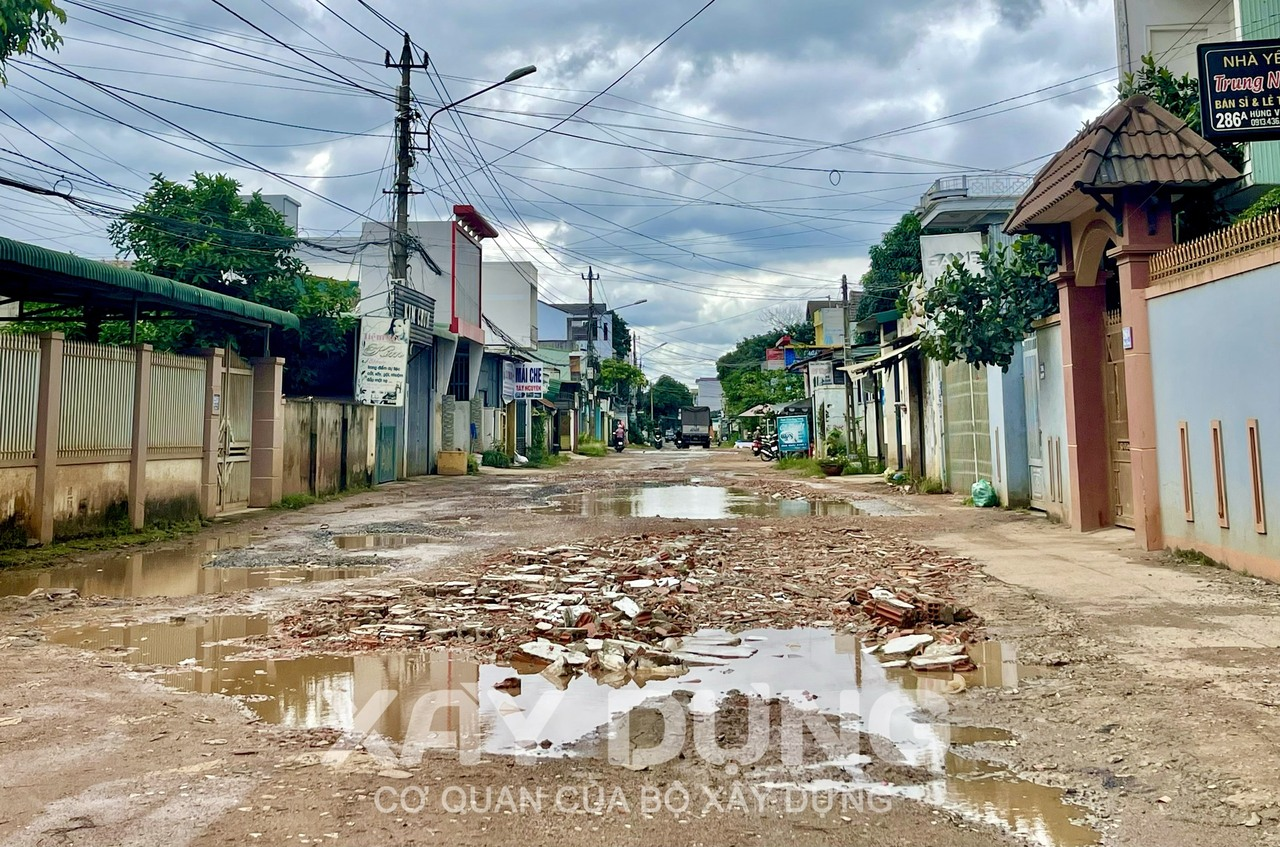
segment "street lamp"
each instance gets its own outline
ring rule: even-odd
[[[466,102],[504,84],[509,83],[535,73],[537,69],[535,65],[528,65],[513,70],[503,79],[456,101],[442,106],[433,112],[427,120],[425,133],[426,137],[426,153],[431,151],[431,123],[440,113]]]
[[[615,312],[625,308],[628,308],[632,306],[639,305],[643,304],[648,302],[647,298],[627,304],[623,306],[615,307],[607,310],[607,312]]]

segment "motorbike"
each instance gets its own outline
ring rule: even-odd
[[[615,433],[613,437],[613,445],[616,452],[621,453],[625,447],[626,437],[623,433]]]
[[[771,461],[778,459],[778,445],[776,437],[769,437],[762,441],[759,455],[762,461]]]
[[[655,434],[652,442],[655,449],[662,449],[664,442],[663,437],[659,434]]]
[[[763,445],[760,437],[756,436],[753,440],[751,448],[753,456],[759,456]]]

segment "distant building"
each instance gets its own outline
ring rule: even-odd
[[[714,414],[723,414],[723,395],[722,386],[717,378],[696,378],[696,396],[698,405],[708,406]]]

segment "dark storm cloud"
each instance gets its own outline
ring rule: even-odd
[[[722,0],[559,130],[579,137],[539,133],[604,89],[702,4],[688,0],[635,3],[559,0],[427,5],[415,0],[378,0],[372,4],[427,50],[447,92],[416,71],[413,84],[424,108],[465,95],[522,64],[538,64],[538,74],[472,101],[461,112],[471,138],[463,138],[449,115],[436,120],[432,154],[419,153],[415,177],[431,191],[412,200],[415,216],[444,217],[453,202],[475,203],[503,230],[485,258],[530,256],[553,299],[581,299],[585,264],[594,263],[609,303],[649,300],[624,313],[648,346],[668,342],[653,360],[692,376],[740,337],[758,331],[771,307],[835,293],[842,272],[856,280],[866,266],[866,251],[940,175],[971,169],[1036,170],[1027,160],[1056,151],[1108,99],[1111,73],[1007,102],[996,115],[912,127],[1115,65],[1111,5],[1103,0],[900,0],[893,2]],[[180,126],[181,130],[29,60],[14,68],[0,102],[15,119],[100,178],[127,191],[142,191],[153,171],[181,180],[197,170],[231,173],[251,189],[289,193],[302,202],[302,226],[312,234],[358,227],[362,213],[385,219],[394,72],[383,67],[383,50],[399,55],[400,35],[352,0],[326,0],[354,29],[313,0],[224,0],[230,8],[310,58],[290,52],[211,2],[164,4],[123,0],[124,16],[180,35],[159,33],[72,6],[63,49],[50,58],[93,80],[152,96],[117,93]],[[23,195],[0,220],[6,234],[92,255],[106,255],[105,223]],[[128,206],[132,196],[103,189],[30,135],[8,124],[0,145],[47,163],[52,171],[34,171],[1,153],[3,172],[47,185],[64,173],[76,191]],[[32,202],[40,217],[17,217]],[[262,171],[303,175],[285,181]]]

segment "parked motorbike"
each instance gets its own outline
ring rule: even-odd
[[[753,440],[751,448],[753,456],[759,456],[763,445],[760,437],[756,436]]]
[[[619,433],[615,433],[613,440],[613,445],[616,452],[621,453],[625,447],[626,437],[624,434]]]
[[[778,459],[778,445],[776,437],[770,437],[763,440],[758,454],[762,461],[772,461]]]

